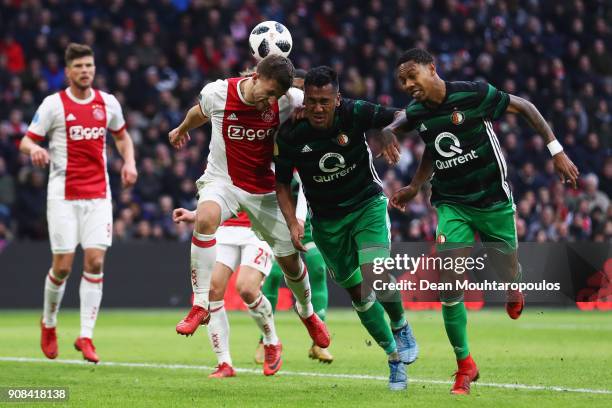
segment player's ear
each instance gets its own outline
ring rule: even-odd
[[[435,76],[436,72],[436,68],[434,63],[433,62],[429,64],[429,68],[431,76]]]
[[[340,92],[337,92],[336,96],[336,100],[335,105],[337,108],[340,104],[341,100],[341,96]]]

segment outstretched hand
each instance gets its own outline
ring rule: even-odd
[[[42,147],[35,145],[31,148],[30,157],[32,162],[35,167],[43,168],[47,166],[50,160],[48,151]]]
[[[393,195],[390,202],[393,207],[401,211],[405,211],[406,204],[413,199],[418,193],[418,189],[412,185],[408,185],[396,191]]]
[[[381,153],[389,165],[394,165],[398,163],[400,158],[400,146],[398,141],[395,135],[391,130],[387,129],[383,129],[381,135],[382,149]]]
[[[182,130],[178,127],[170,131],[168,135],[170,143],[173,146],[177,149],[179,149],[186,145],[186,144],[190,139],[189,133],[181,131]]]
[[[560,178],[563,183],[568,183],[572,185],[575,190],[577,187],[577,180],[580,173],[578,169],[575,165],[564,152],[560,152],[553,156],[553,162],[555,170],[558,174]]]
[[[293,245],[297,250],[303,252],[307,252],[307,250],[301,241],[304,237],[304,226],[303,221],[300,220],[289,227],[289,228]]]
[[[195,222],[195,211],[191,211],[183,208],[178,208],[173,210],[173,212],[172,217],[174,222],[178,224],[178,223],[182,222],[191,223]]]
[[[125,188],[131,187],[135,184],[137,180],[138,174],[136,167],[134,163],[126,163],[122,166],[121,173],[122,186]]]

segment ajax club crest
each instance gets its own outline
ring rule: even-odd
[[[98,121],[103,121],[105,118],[104,110],[99,106],[101,105],[93,105],[93,110],[92,114],[94,119]]]
[[[274,121],[276,115],[274,110],[273,109],[269,109],[263,112],[262,112],[261,116],[262,120],[266,122],[270,122]]]

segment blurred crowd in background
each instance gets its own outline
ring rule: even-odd
[[[612,112],[612,4],[607,0],[500,0],[330,1],[246,0],[72,1],[4,0],[0,2],[0,246],[12,239],[46,240],[46,172],[32,168],[28,157],[18,153],[19,142],[43,97],[64,88],[63,51],[70,42],[86,43],[94,49],[97,69],[95,87],[113,93],[120,102],[137,151],[138,183],[133,189],[123,190],[120,185],[121,161],[109,138],[108,165],[114,201],[114,242],[133,240],[190,240],[191,231],[172,222],[171,209],[178,206],[195,208],[195,181],[205,170],[211,129],[207,126],[194,131],[189,146],[177,152],[168,145],[167,133],[180,122],[206,82],[233,75],[254,64],[248,45],[249,31],[261,20],[283,21],[293,36],[292,62],[303,69],[323,64],[333,66],[340,74],[342,95],[403,108],[410,100],[398,90],[394,74],[395,62],[402,49],[425,47],[435,55],[439,74],[446,80],[484,80],[505,91],[531,100],[540,110],[582,174],[577,191],[558,181],[544,140],[516,115],[507,114],[494,125],[507,160],[517,213],[517,232],[520,241],[610,241],[612,237]],[[391,211],[393,241],[434,240],[436,217],[424,190],[408,207],[406,212]],[[403,140],[400,166],[390,169],[381,161],[375,162],[388,194],[410,181],[424,146],[415,136]],[[375,151],[377,141],[369,135]]]

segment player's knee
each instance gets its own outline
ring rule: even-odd
[[[326,272],[324,268],[310,268],[308,269],[309,279],[312,285],[321,285],[326,283]]]
[[[284,275],[291,279],[295,279],[300,278],[303,272],[303,268],[298,253],[283,257],[276,257],[277,261],[282,270]]]
[[[224,292],[223,288],[213,282],[211,282],[211,286],[209,292],[209,301],[216,301],[223,300],[224,298]]]
[[[348,292],[352,302],[356,303],[364,301],[369,293],[364,293],[364,292],[360,283],[359,285],[351,287],[352,288],[346,288],[347,292]]]
[[[203,211],[198,211],[196,214],[195,227],[197,233],[211,235],[215,233],[219,225],[219,221],[217,216]]]
[[[87,260],[86,261],[85,266],[85,270],[90,273],[94,274],[98,274],[102,272],[103,264],[103,257],[99,256],[101,257],[93,257]]]
[[[237,290],[241,298],[245,303],[250,304],[254,302],[258,296],[260,291],[259,287],[254,286],[243,283],[241,284],[237,284]]]
[[[52,268],[53,270],[53,275],[58,278],[63,280],[64,279],[68,277],[71,271],[71,268],[67,266],[61,265],[62,266],[57,266]]]
[[[72,270],[72,266],[73,254],[55,254],[53,257],[52,267],[53,273],[57,278],[62,279],[68,277]]]

